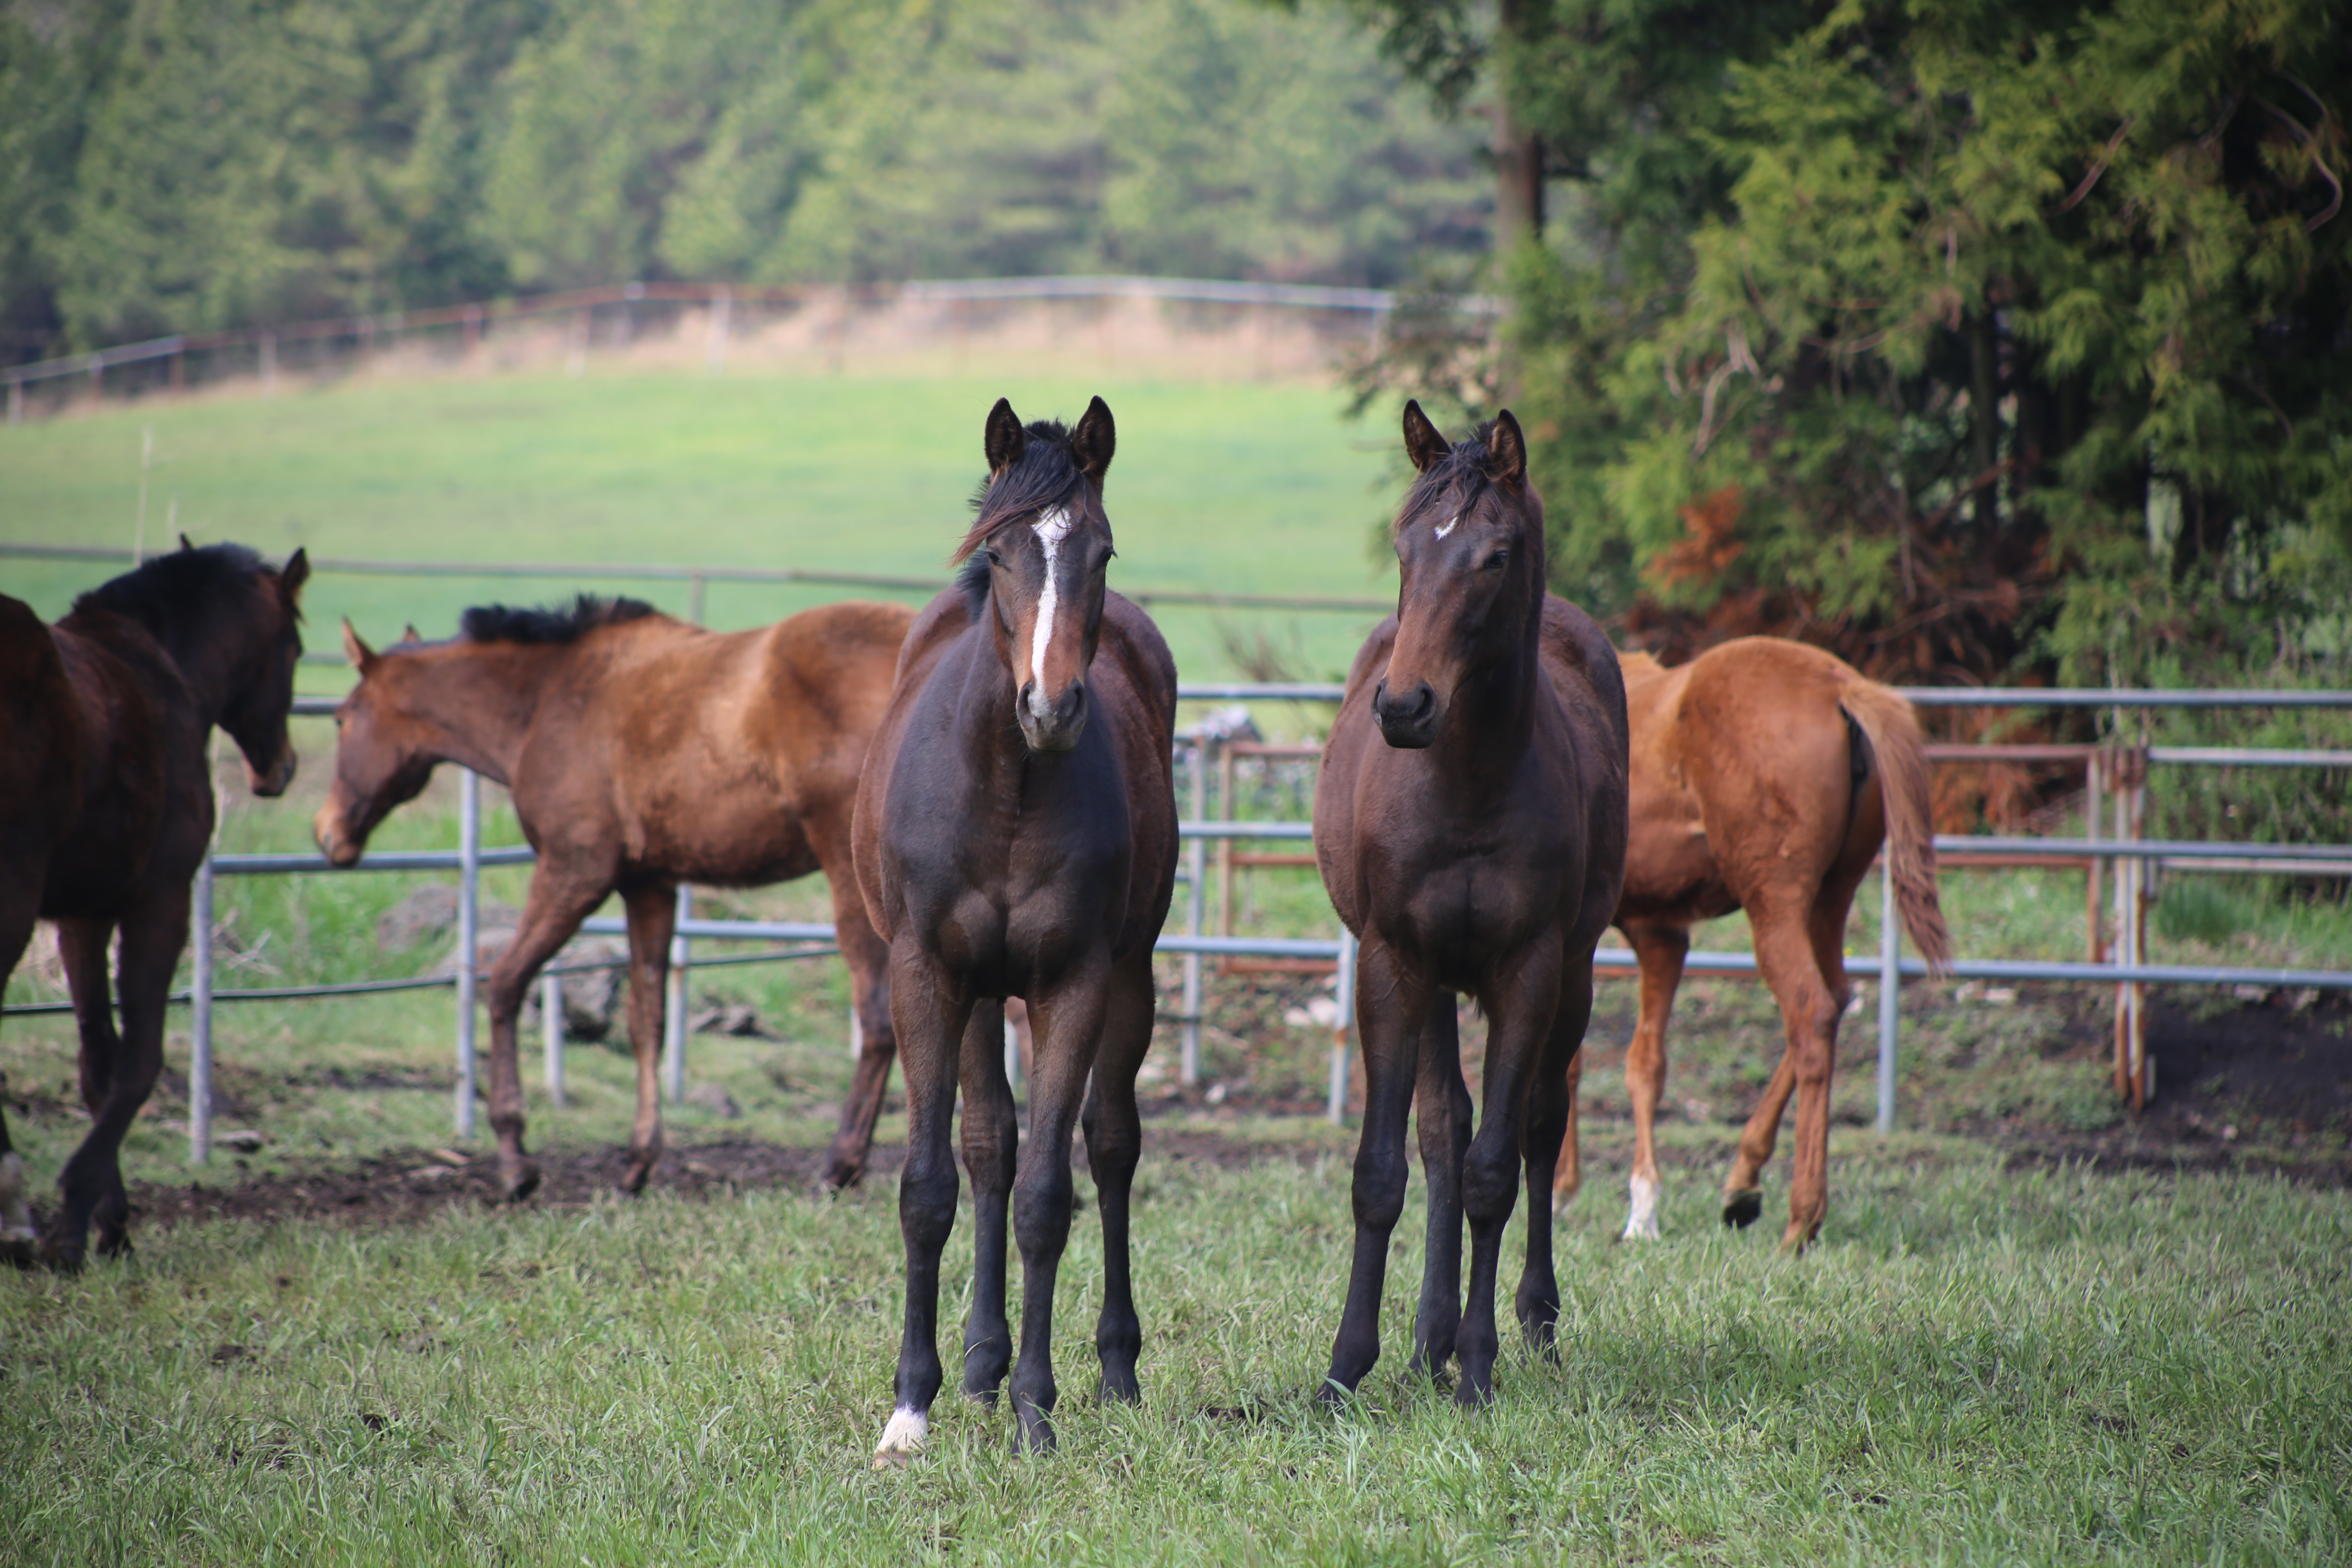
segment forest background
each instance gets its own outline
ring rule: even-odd
[[[1451,420],[1512,405],[1534,437],[1558,588],[1670,658],[1748,630],[1803,637],[1889,679],[2138,684],[2346,683],[2352,649],[2352,216],[2343,212],[2352,38],[2326,0],[1912,0],[1907,4],[1683,0],[11,0],[0,31],[0,350],[13,361],[142,337],[641,279],[793,283],[1100,271],[1395,286],[1410,295],[1382,350],[1345,368],[1368,403],[1412,391]],[[1440,305],[1473,287],[1500,291],[1511,309],[1496,332]]]

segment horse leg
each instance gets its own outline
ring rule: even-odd
[[[855,1184],[862,1176],[897,1053],[897,1036],[891,1020],[887,980],[889,948],[874,930],[845,858],[841,861],[843,874],[833,884],[837,944],[852,977],[855,1007],[860,1028],[860,1054],[826,1159],[824,1184],[836,1190]]]
[[[1633,1115],[1636,1146],[1629,1184],[1629,1215],[1622,1240],[1656,1239],[1660,1233],[1656,1215],[1661,1185],[1654,1144],[1654,1127],[1666,1067],[1665,1035],[1667,1019],[1690,944],[1686,929],[1646,924],[1629,928],[1628,934],[1640,964],[1641,994],[1636,1028],[1626,1057],[1625,1081]]]
[[[1404,1151],[1405,1123],[1417,1075],[1419,1040],[1433,1000],[1432,989],[1409,973],[1383,941],[1368,934],[1360,948],[1356,996],[1366,1076],[1365,1113],[1353,1173],[1351,1201],[1355,1224],[1354,1249],[1346,1300],[1327,1379],[1317,1396],[1330,1404],[1352,1393],[1380,1358],[1379,1321],[1389,1237],[1402,1211],[1408,1174]]]
[[[37,1237],[26,1199],[27,1191],[22,1158],[15,1151],[7,1131],[4,1103],[0,1105],[0,1261],[29,1264]],[[36,866],[32,877],[14,879],[0,895],[0,983],[12,974],[30,941],[37,921],[42,867]]]
[[[1727,1227],[1745,1228],[1761,1216],[1760,1171],[1775,1152],[1779,1128],[1788,1101],[1795,1089],[1794,1058],[1785,1047],[1782,1057],[1759,1104],[1743,1129],[1733,1164],[1723,1188],[1722,1221]]]
[[[528,1157],[524,1145],[525,1118],[518,1059],[517,1024],[525,997],[542,966],[572,935],[609,889],[609,884],[564,876],[544,859],[533,878],[515,936],[490,975],[487,992],[490,1028],[488,1109],[499,1145],[502,1182],[508,1202],[521,1202],[536,1191],[541,1178],[538,1164]]]
[[[1797,1102],[1795,1166],[1791,1182],[1790,1223],[1780,1244],[1783,1251],[1801,1251],[1817,1235],[1826,1213],[1826,1158],[1834,1037],[1838,1006],[1816,963],[1807,921],[1790,910],[1754,911],[1758,965],[1772,989],[1784,1020],[1786,1052],[1781,1071],[1790,1078]],[[1781,1074],[1778,1073],[1757,1118],[1769,1109],[1777,1115],[1786,1092],[1775,1102]]]
[[[636,1106],[623,1189],[633,1194],[643,1190],[665,1146],[658,1100],[657,1063],[663,1040],[666,984],[669,951],[675,928],[677,900],[675,886],[657,883],[633,888],[623,892],[630,950],[628,1020],[636,1075]]]
[[[1106,1275],[1104,1302],[1096,1335],[1103,1398],[1131,1402],[1140,1399],[1136,1366],[1141,1344],[1141,1325],[1132,1297],[1129,1248],[1130,1194],[1142,1143],[1133,1083],[1151,1041],[1156,994],[1149,950],[1140,946],[1113,968],[1102,1036],[1081,1118],[1102,1224]]]
[[[878,1441],[874,1462],[877,1468],[905,1464],[921,1448],[928,1432],[928,1414],[943,1379],[936,1334],[940,1257],[952,1228],[959,1184],[950,1140],[958,1068],[974,1004],[962,996],[957,982],[902,928],[892,946],[889,980],[908,1108],[908,1146],[899,1188],[899,1216],[905,1253],[906,1293],[893,1412]]]
[[[984,999],[974,1004],[959,1048],[962,1110],[961,1142],[974,1193],[975,1248],[972,1304],[964,1337],[963,1392],[992,1406],[1012,1362],[1012,1335],[1006,1317],[1008,1202],[1016,1172],[1019,1145],[1017,1110],[1003,1068],[1002,1003]]]
[[[1564,1075],[1565,1115],[1562,1139],[1552,1184],[1551,1205],[1554,1215],[1564,1215],[1581,1187],[1580,1156],[1578,1134],[1582,1058],[1580,1049],[1570,1057]]]
[[[119,980],[123,1003],[121,1044],[108,1072],[103,1100],[94,1110],[92,1129],[66,1165],[59,1181],[64,1201],[45,1248],[58,1266],[72,1269],[81,1264],[89,1227],[95,1223],[99,1250],[107,1257],[127,1254],[129,1205],[118,1159],[121,1144],[161,1072],[166,1007],[172,974],[187,941],[190,894],[183,880],[149,898],[122,919]],[[91,943],[77,942],[83,960],[89,959]],[[103,938],[95,943],[97,961],[103,966]],[[103,992],[103,968],[99,969],[99,991]]]
[[[1554,1355],[1560,1300],[1554,1263],[1552,1229],[1544,1205],[1547,1186],[1553,1181],[1572,1110],[1570,1068],[1578,1055],[1590,1021],[1593,990],[1592,968],[1588,961],[1563,975],[1549,1037],[1528,1087],[1528,1109],[1523,1154],[1527,1194],[1530,1207],[1525,1266],[1515,1300],[1516,1313],[1530,1346]]]
[[[1493,1399],[1493,1371],[1499,1349],[1494,1303],[1503,1234],[1517,1199],[1526,1147],[1524,1132],[1532,1079],[1547,1063],[1548,1048],[1562,994],[1560,936],[1552,931],[1511,955],[1482,996],[1490,1023],[1482,1116],[1464,1160],[1463,1201],[1471,1233],[1471,1269],[1462,1323],[1456,1341],[1463,1373],[1455,1392],[1456,1403],[1468,1409],[1483,1406]]]
[[[1050,1451],[1055,1442],[1050,1418],[1058,1396],[1052,1366],[1052,1313],[1058,1267],[1067,1239],[1074,1196],[1069,1156],[1071,1138],[1108,1015],[1113,976],[1108,959],[1097,951],[1027,999],[1035,1042],[1035,1068],[1031,1082],[1031,1137],[1021,1153],[1015,1183],[1013,1226],[1024,1264],[1024,1322],[1011,1385],[1024,1444],[1032,1452]]]
[[[1461,1070],[1456,997],[1443,989],[1433,996],[1420,1040],[1415,1107],[1418,1142],[1427,1192],[1424,1279],[1415,1319],[1412,1367],[1439,1381],[1454,1353],[1460,1320],[1462,1232],[1461,1173],[1464,1152],[1471,1136],[1473,1107]]]
[[[113,1072],[121,1054],[121,1043],[115,1019],[109,968],[114,921],[100,919],[68,919],[56,921],[58,941],[76,1016],[79,1039],[79,1085],[86,1110],[95,1120],[109,1098]]]

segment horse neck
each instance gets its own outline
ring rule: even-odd
[[[1543,678],[1540,662],[1543,600],[1541,555],[1516,569],[1532,574],[1535,584],[1523,612],[1523,625],[1512,629],[1512,640],[1502,657],[1480,668],[1456,689],[1444,721],[1449,733],[1440,742],[1448,756],[1457,761],[1446,771],[1478,795],[1507,784],[1530,744]]]
[[[575,645],[456,644],[421,654],[404,708],[411,719],[424,725],[432,738],[430,748],[441,760],[464,766],[510,787],[520,752],[536,717],[541,694]]]
[[[218,723],[237,694],[236,675],[249,659],[256,640],[268,634],[257,626],[256,617],[213,599],[204,603],[197,616],[177,618],[166,626],[152,626],[142,617],[122,615],[120,619],[139,626],[172,664],[193,700],[198,719],[208,728]]]

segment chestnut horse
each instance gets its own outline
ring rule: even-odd
[[[1928,767],[1910,704],[1823,650],[1783,639],[1754,637],[1727,642],[1669,671],[1643,653],[1622,656],[1633,731],[1633,826],[1617,923],[1634,948],[1641,972],[1640,1013],[1625,1066],[1637,1136],[1624,1239],[1656,1237],[1659,1184],[1653,1131],[1665,1068],[1665,1026],[1695,921],[1747,910],[1759,968],[1779,1004],[1786,1035],[1781,1062],[1745,1129],[1723,1192],[1725,1224],[1747,1226],[1762,1213],[1759,1177],[1792,1092],[1798,1100],[1795,1163],[1784,1248],[1801,1249],[1817,1235],[1825,1215],[1828,1105],[1838,1023],[1852,994],[1843,966],[1843,935],[1853,897],[1885,840],[1899,911],[1916,948],[1934,968],[1948,963],[1951,947],[1937,896]],[[1580,1185],[1571,1075],[1571,1129],[1560,1154],[1553,1201],[1563,1208]]]
[[[79,1028],[79,1087],[92,1126],[60,1173],[61,1205],[40,1245],[47,1261],[68,1270],[82,1265],[92,1223],[101,1254],[127,1252],[129,1208],[119,1160],[121,1143],[160,1075],[169,984],[188,936],[192,881],[211,844],[216,807],[208,750],[212,727],[225,728],[245,756],[249,787],[265,797],[283,793],[297,767],[286,730],[300,645],[299,597],[310,570],[300,550],[278,572],[241,545],[187,546],[81,595],[63,621],[47,626],[24,604],[0,596],[0,977],[14,970],[39,918],[55,921]],[[0,1246],[29,1256],[31,1237],[19,1163],[0,1121]],[[119,931],[120,1031],[107,972],[109,948]]]
[[[955,553],[961,579],[921,613],[908,638],[893,697],[859,790],[855,833],[857,873],[876,924],[890,942],[890,1000],[902,1051],[910,1129],[898,1205],[908,1264],[895,1407],[877,1445],[876,1466],[905,1463],[921,1447],[943,1372],[936,1345],[940,1258],[955,1216],[959,1183],[949,1135],[959,1081],[963,1094],[963,1152],[974,1186],[975,1276],[962,1362],[965,1394],[992,1404],[1013,1356],[1005,1314],[1007,1198],[1025,1273],[1023,1333],[1011,1388],[1024,1447],[1053,1446],[1052,1312],[1056,1272],[1071,1226],[1071,1124],[1082,1119],[1103,1225],[1107,1291],[1096,1337],[1104,1397],[1135,1400],[1141,1331],[1129,1280],[1129,1193],[1141,1142],[1133,1085],[1154,1025],[1153,948],[1170,904],[1178,844],[1172,777],[1174,662],[1150,618],[1105,585],[1113,541],[1100,492],[1116,438],[1110,410],[1097,397],[1073,431],[1046,421],[1024,426],[1003,399],[985,423],[986,479],[974,523]],[[1024,997],[1034,1035],[1030,1142],[1021,1148],[1003,1065],[1003,1000]]]
[[[1528,479],[1523,434],[1508,412],[1452,447],[1412,402],[1403,418],[1405,448],[1418,473],[1391,531],[1402,570],[1399,606],[1356,657],[1314,795],[1314,842],[1333,905],[1360,942],[1355,996],[1365,1066],[1365,1112],[1353,1183],[1355,1258],[1324,1397],[1353,1390],[1379,1358],[1379,1317],[1390,1233],[1402,1213],[1406,1188],[1405,1120],[1417,1093],[1419,1137],[1428,1190],[1428,1242],[1412,1362],[1434,1376],[1459,1352],[1458,1403],[1474,1407],[1490,1399],[1499,1344],[1494,1306],[1500,1247],[1523,1172],[1532,1205],[1547,1190],[1567,1124],[1566,1081],[1591,1015],[1593,951],[1617,904],[1627,830],[1627,720],[1615,651],[1589,616],[1546,593],[1543,506]],[[1549,1347],[1559,1307],[1549,1223],[1530,1223],[1516,1312],[1531,1344]],[[1456,1030],[1454,994],[1475,995],[1490,1020],[1483,1110],[1475,1139]],[[1473,1242],[1466,1306],[1459,1280],[1462,1223],[1466,1213]]]
[[[849,602],[812,609],[765,628],[721,635],[681,623],[635,601],[583,597],[566,612],[483,607],[466,612],[457,639],[372,649],[345,624],[345,649],[361,679],[338,710],[337,780],[313,826],[320,849],[338,866],[355,864],[378,822],[424,788],[436,763],[454,761],[506,785],[537,860],[515,937],[488,976],[488,1104],[509,1198],[527,1198],[540,1176],[526,1151],[515,1026],[532,978],[604,900],[617,889],[625,903],[630,945],[628,1020],[638,1084],[625,1187],[640,1191],[663,1147],[656,1078],[678,883],[748,888],[827,871],[840,949],[852,974],[864,1047],[826,1169],[835,1187],[857,1179],[894,1054],[881,944],[869,925],[850,865],[849,835],[856,784],[912,612],[897,605]]]

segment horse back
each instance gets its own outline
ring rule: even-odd
[[[80,811],[87,743],[79,705],[50,628],[24,603],[0,595],[0,868],[46,868],[51,856],[68,837]]]

